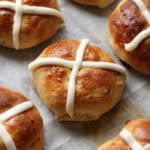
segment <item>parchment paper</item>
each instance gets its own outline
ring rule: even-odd
[[[106,9],[101,9],[90,7],[86,7],[78,5],[74,3],[70,0],[59,0],[60,6],[65,18],[65,27],[61,29],[57,35],[53,39],[46,42],[37,47],[28,50],[20,51],[15,51],[11,49],[0,47],[0,85],[9,88],[19,91],[28,97],[35,102],[41,113],[44,119],[45,131],[45,137],[46,141],[45,148],[47,150],[96,150],[98,146],[118,133],[122,127],[125,121],[132,119],[144,117],[150,117],[150,97],[150,82],[149,78],[138,73],[128,66],[124,64],[128,71],[128,76],[126,84],[126,88],[123,96],[120,102],[113,110],[106,114],[101,118],[98,121],[86,123],[59,123],[54,120],[53,115],[43,104],[40,99],[38,95],[31,85],[30,75],[27,67],[29,63],[38,56],[41,52],[47,45],[59,40],[67,38],[76,39],[89,38],[91,42],[96,44],[100,46],[112,55],[118,59],[113,53],[110,46],[109,42],[108,31],[108,17],[111,13],[117,4],[117,2],[111,6]]]

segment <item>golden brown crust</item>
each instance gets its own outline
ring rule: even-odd
[[[102,8],[104,8],[108,6],[113,2],[116,0],[73,0],[81,4],[88,5],[96,6]]]
[[[20,48],[22,49],[31,47],[35,46],[40,43],[50,38],[56,33],[60,26],[63,22],[61,19],[55,16],[37,15],[23,14],[22,21],[22,23],[20,33]],[[10,10],[6,9],[0,9],[0,45],[12,48],[14,48],[12,37],[13,23],[14,12]],[[57,3],[57,0],[23,0],[23,4],[33,6],[40,6],[52,8],[59,10],[59,7]],[[6,0],[9,1],[14,2],[14,0]],[[5,0],[0,0],[0,1],[4,1]],[[7,20],[6,18],[7,16]]]
[[[18,150],[27,150],[31,149],[36,150],[38,146],[38,150],[43,150],[44,140],[43,126],[42,119],[38,111],[35,106],[34,107],[25,112],[22,113],[8,120],[3,123],[6,129],[13,139],[15,143]],[[0,87],[0,114],[1,114],[6,111],[15,106],[26,101],[28,101],[28,99],[19,93]],[[6,148],[1,138],[0,139],[0,149],[2,150],[6,150]]]
[[[74,117],[70,118],[67,114],[65,109],[69,77],[70,77],[71,70],[65,67],[48,65],[46,66],[42,66],[38,68],[33,71],[33,82],[39,93],[41,97],[49,108],[55,113],[57,119],[61,121],[67,120],[80,121],[85,121],[94,120],[98,119],[101,115],[111,109],[119,100],[123,90],[125,78],[125,76],[117,72],[112,71],[103,69],[81,68],[77,76],[76,93],[75,100]],[[47,47],[39,57],[58,57],[63,58],[69,60],[75,60],[76,52],[79,46],[80,42],[73,40],[63,40]],[[95,46],[88,45],[85,51],[84,58],[83,60],[90,61],[104,61],[109,62],[116,63],[108,54],[101,49]]]
[[[125,128],[130,131],[135,138],[140,144],[144,146],[146,144],[150,144],[150,120],[146,119],[136,119],[138,120],[133,120],[128,122],[125,126],[124,128]],[[130,150],[130,148],[126,142],[118,135],[119,136],[117,136],[113,139],[107,142],[101,146],[100,146],[98,150]]]
[[[125,44],[130,42],[138,33],[145,29],[149,26],[145,18],[142,14],[138,7],[136,5],[132,0],[123,0],[118,6],[112,14],[109,21],[110,38],[111,42],[112,45],[115,50],[115,51],[120,58],[127,63],[137,70],[145,74],[150,75],[150,38],[148,38],[141,42],[139,46],[132,52],[127,52],[124,47]],[[149,0],[145,0],[145,4],[149,9],[150,3],[150,1]]]

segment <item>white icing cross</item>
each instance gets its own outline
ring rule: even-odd
[[[148,27],[148,28],[140,32],[130,43],[126,44],[125,43],[125,47],[126,51],[131,52],[135,50],[142,41],[146,38],[150,36],[150,27]],[[138,7],[147,21],[150,26],[150,13],[146,7],[143,1],[141,0],[132,0]]]
[[[13,117],[23,112],[28,110],[29,109],[33,107],[33,103],[29,101],[28,102],[24,102],[15,106],[2,114],[0,114],[0,136],[2,139],[7,149],[8,150],[17,150],[17,149],[13,140],[11,136],[7,131],[4,126],[3,123],[4,122]]]
[[[36,6],[22,5],[22,0],[16,0],[16,3],[7,1],[0,1],[0,8],[4,8],[9,9],[15,11],[15,15],[13,21],[14,21],[13,28],[13,34],[12,32],[13,39],[13,43],[15,48],[18,49],[19,49],[19,33],[21,28],[22,16],[23,14],[27,14],[42,15],[49,15],[56,16],[62,19],[63,21],[63,17],[61,13],[61,12],[55,9],[46,7]]]
[[[72,118],[73,114],[74,104],[75,103],[76,79],[78,72],[80,68],[81,67],[85,67],[106,69],[116,71],[123,74],[126,74],[126,70],[121,66],[118,64],[113,63],[109,62],[100,62],[86,61],[82,61],[84,56],[84,52],[89,42],[89,40],[85,39],[83,40],[82,40],[80,45],[77,51],[76,57],[75,61],[66,60],[61,58],[57,58],[53,57],[49,58],[39,58],[31,63],[30,65],[29,63],[29,70],[33,70],[40,66],[47,65],[58,65],[70,68],[72,70],[69,81],[68,88],[67,98],[66,105],[66,111]]]
[[[124,141],[125,139],[125,142],[129,145],[132,150],[150,150],[150,144],[147,144],[143,146],[138,143],[135,138],[127,129],[123,129],[120,134],[120,136]]]

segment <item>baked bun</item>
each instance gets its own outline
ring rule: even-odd
[[[59,7],[57,3],[57,0],[15,0],[4,0],[0,0],[0,45],[5,46],[10,48],[21,49],[29,48],[35,46],[44,41],[52,37],[57,31],[60,27],[60,26],[63,22],[63,18],[61,12],[59,11]]]
[[[135,120],[128,122],[118,136],[117,136],[113,139],[107,142],[101,146],[100,147],[98,150],[131,150],[129,149],[136,150],[149,150],[150,148],[150,120],[142,119],[137,119],[139,120]]]
[[[25,97],[19,93],[0,87],[0,138],[0,150],[43,150],[44,140],[43,126],[42,119],[37,109],[31,101],[30,101]]]
[[[116,54],[124,61],[131,66],[140,72],[147,75],[150,75],[150,11],[150,0],[144,0],[146,1],[140,0],[122,0],[121,2],[116,9],[115,9],[110,18],[109,23],[110,38],[112,46],[115,50]]]
[[[74,0],[74,1],[79,3],[80,4],[87,5],[96,6],[101,8],[105,8],[106,7],[115,1],[116,0]]]
[[[33,83],[39,93],[40,96],[43,100],[50,110],[52,110],[55,114],[56,119],[60,121],[85,121],[96,120],[103,114],[112,108],[119,100],[122,94],[125,80],[125,69],[118,64],[105,52],[101,49],[95,46],[91,46],[87,39],[81,41],[71,40],[64,40],[56,43],[47,47],[38,58],[29,65],[29,69],[32,71],[32,75]]]

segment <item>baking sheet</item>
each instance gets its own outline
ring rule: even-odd
[[[53,115],[43,104],[40,99],[36,92],[33,88],[31,84],[30,76],[27,68],[28,64],[39,55],[39,54],[47,45],[59,40],[68,38],[75,39],[89,38],[91,42],[100,46],[108,52],[118,59],[112,52],[109,42],[108,31],[108,17],[117,4],[118,2],[115,3],[111,6],[106,9],[101,9],[81,6],[74,3],[70,0],[59,0],[60,6],[65,18],[65,27],[61,29],[57,35],[53,39],[41,44],[40,46],[28,50],[22,51],[16,51],[6,48],[0,47],[0,85],[16,90],[21,92],[35,102],[39,109],[44,119],[45,129],[45,137],[46,141],[45,148],[47,150],[96,150],[98,146],[118,133],[122,127],[125,121],[132,119],[144,117],[150,117],[150,108],[149,110],[150,102],[150,80],[149,78],[138,73],[132,69],[128,66],[126,66],[128,70],[128,77],[124,94],[120,102],[113,110],[106,114],[101,118],[97,121],[86,123],[74,123],[70,122],[66,123],[59,123],[54,120]]]

